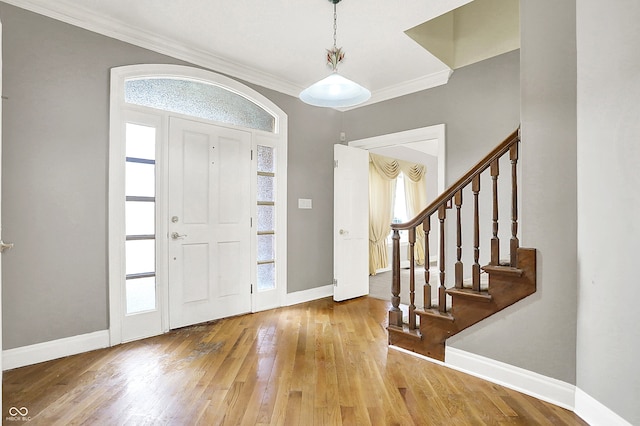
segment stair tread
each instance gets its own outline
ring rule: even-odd
[[[517,276],[521,276],[524,274],[524,270],[519,268],[514,267],[507,265],[486,265],[481,268],[489,274],[492,273],[499,273],[509,275]]]
[[[490,302],[492,300],[492,296],[486,291],[474,291],[473,289],[467,288],[458,289],[456,288],[451,288],[446,290],[447,293],[453,296],[455,295],[473,299],[486,302]]]
[[[429,317],[442,319],[450,321],[454,321],[454,317],[449,312],[445,312],[445,313],[440,312],[438,308],[427,308],[423,309],[417,309],[415,310],[416,314],[421,315],[429,316]]]

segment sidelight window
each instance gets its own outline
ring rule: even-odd
[[[126,123],[126,132],[125,197],[125,227],[126,231],[125,252],[125,263],[126,277],[125,286],[126,314],[132,314],[156,309],[156,273],[155,250],[156,246],[155,225],[155,213],[156,205],[155,190],[156,186],[155,175],[156,128],[132,123]]]
[[[276,232],[275,203],[275,182],[276,178],[275,161],[275,151],[273,147],[258,145],[257,150],[257,290],[262,291],[274,289],[276,284],[275,236]]]

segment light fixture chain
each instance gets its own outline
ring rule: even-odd
[[[337,8],[336,4],[338,3],[334,3],[334,32],[333,36],[334,46],[333,44],[334,50],[337,48]]]
[[[327,66],[328,64],[335,73],[337,70],[338,64],[342,61],[344,57],[344,53],[341,48],[337,48],[337,3],[341,0],[331,0],[334,6],[334,18],[333,49],[327,49]]]

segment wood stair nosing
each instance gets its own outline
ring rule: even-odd
[[[464,298],[470,300],[482,302],[486,303],[490,303],[493,299],[491,295],[487,290],[482,290],[479,292],[473,290],[469,288],[464,288],[460,289],[456,288],[451,288],[446,290],[446,293],[454,297],[459,297]]]
[[[500,274],[518,277],[520,277],[524,274],[524,270],[516,267],[500,265],[485,265],[481,269],[490,274]]]
[[[414,312],[422,317],[423,316],[438,319],[452,322],[455,320],[452,314],[448,312],[440,312],[438,308],[427,308],[425,309],[416,309]]]

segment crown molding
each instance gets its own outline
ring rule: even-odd
[[[96,33],[206,68],[254,84],[292,96],[297,98],[303,87],[271,74],[210,53],[200,49],[184,45],[166,37],[134,27],[123,22],[102,16],[86,8],[71,4],[65,0],[0,0],[6,3]],[[374,91],[368,102],[349,108],[339,108],[338,111],[345,111],[369,105],[446,84],[453,71],[447,68],[446,70]]]
[[[366,102],[350,108],[341,108],[340,111],[345,111],[373,104],[414,93],[447,84],[450,77],[453,73],[452,69],[447,68],[445,70],[387,87],[373,92],[371,98]]]
[[[1,0],[4,2],[20,8],[112,38],[207,68],[242,80],[297,97],[299,93],[303,88],[275,76],[247,66],[177,42],[171,39],[133,27],[123,22],[102,16],[86,8],[82,8],[71,4],[64,0],[58,0],[54,2],[50,0]]]

